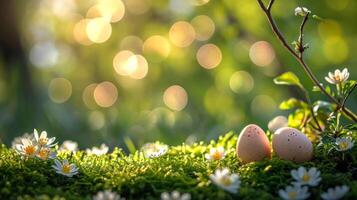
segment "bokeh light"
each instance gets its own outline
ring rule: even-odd
[[[45,41],[47,42],[41,42],[36,44],[31,48],[29,58],[30,56],[30,60],[33,65],[40,68],[44,68],[51,67],[57,64],[59,56],[59,53],[57,48],[54,43],[50,41]]]
[[[214,33],[215,29],[215,25],[212,19],[209,17],[205,15],[200,15],[198,16],[197,16],[191,20],[191,24],[193,27],[196,33],[196,39],[200,41],[204,41],[210,39],[211,37]]]
[[[97,105],[94,98],[94,91],[97,86],[98,85],[94,83],[89,85],[83,90],[82,99],[84,103],[87,107],[87,108],[92,109],[96,108]]]
[[[137,61],[135,57],[133,52],[127,50],[123,50],[116,54],[113,60],[113,66],[115,70],[118,74],[123,76],[127,76],[134,72],[136,69],[137,65]]]
[[[197,6],[201,6],[209,2],[211,0],[190,0],[193,5]]]
[[[118,92],[116,86],[112,83],[108,81],[106,81],[97,85],[94,91],[94,98],[97,104],[102,107],[111,107],[117,100],[118,96]]]
[[[252,45],[249,52],[249,56],[252,62],[256,65],[261,67],[265,67],[269,65],[274,61],[275,57],[275,52],[271,45],[268,42],[264,41],[258,41]]]
[[[158,35],[154,35],[145,40],[144,44],[143,45],[143,51],[145,55],[146,55],[154,61],[159,62],[168,57],[171,49],[170,43],[168,41],[165,37]]]
[[[196,36],[195,35],[195,31],[191,24],[187,22],[183,21],[178,21],[171,26],[169,33],[169,38],[171,42],[175,45],[179,47],[186,47],[190,45],[194,40]]]
[[[259,116],[263,118],[268,119],[272,117],[277,108],[276,102],[269,96],[267,95],[259,95],[255,97],[251,103],[251,110],[254,115]]]
[[[178,111],[179,111],[183,110],[186,106],[188,102],[188,96],[186,90],[182,87],[178,85],[174,85],[169,87],[165,90],[163,97],[163,100],[166,106],[173,110]]]
[[[103,113],[99,111],[93,111],[89,114],[88,119],[88,123],[90,127],[94,130],[98,130],[104,127],[106,120],[105,122],[105,117]]]
[[[254,80],[253,78],[248,72],[244,71],[238,71],[234,73],[233,73],[231,77],[230,78],[229,85],[232,91],[238,94],[245,94],[249,92],[253,89],[254,85]]]
[[[56,103],[63,103],[65,102],[71,97],[72,93],[72,85],[70,81],[64,78],[54,78],[56,79],[52,79],[48,87],[48,94],[51,100]]]
[[[75,25],[73,29],[73,34],[75,41],[79,43],[79,44],[86,45],[91,45],[93,42],[89,39],[87,34],[86,31],[89,20],[87,19],[83,19],[79,21],[75,24]]]
[[[203,67],[207,69],[211,69],[217,67],[220,63],[222,59],[222,54],[220,48],[213,44],[206,44],[202,46],[201,46],[198,51],[196,55],[197,60],[199,64]]]
[[[131,74],[129,74],[130,77],[136,79],[143,79],[148,73],[148,63],[145,58],[141,55],[136,55],[129,57],[132,58],[136,60],[136,64],[135,69]]]
[[[331,62],[335,64],[340,64],[344,62],[347,59],[349,52],[348,46],[345,40],[341,37],[329,37],[323,44],[323,51],[326,59]]]
[[[106,20],[108,22],[116,22],[120,21],[123,17],[125,13],[125,7],[122,1],[120,0],[101,0],[95,5],[88,9],[86,17],[89,18],[102,18]]]
[[[128,11],[133,14],[138,15],[146,13],[150,8],[151,6],[151,0],[125,0],[125,4],[127,8]]]
[[[102,43],[106,41],[110,38],[112,32],[112,28],[110,23],[103,17],[97,17],[99,18],[94,18],[89,20],[87,25],[86,28],[86,32],[89,40],[95,43]]]

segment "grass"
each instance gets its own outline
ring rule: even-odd
[[[240,163],[236,157],[235,148],[237,137],[234,133],[229,133],[215,141],[211,141],[208,145],[202,142],[191,145],[183,145],[171,147],[168,153],[158,158],[146,159],[140,151],[134,154],[126,155],[120,148],[115,148],[112,153],[101,156],[89,155],[81,151],[75,153],[63,152],[58,155],[60,159],[68,159],[79,167],[79,174],[71,178],[56,174],[51,167],[53,161],[43,161],[35,158],[24,160],[13,150],[4,145],[0,145],[0,199],[89,199],[100,190],[111,189],[127,199],[159,199],[162,192],[176,190],[183,192],[190,193],[193,199],[278,199],[277,191],[292,182],[290,171],[299,167],[299,165],[289,161],[281,160],[275,157],[269,160],[247,164]],[[328,155],[322,150],[316,148],[314,160],[301,164],[306,167],[317,167],[321,172],[322,181],[319,186],[309,189],[313,199],[318,199],[320,194],[328,188],[344,184],[350,186],[350,192],[346,195],[346,199],[357,199],[357,150],[354,148],[342,157],[340,152],[332,152]],[[239,174],[242,183],[238,194],[231,194],[220,189],[211,183],[208,176],[213,173],[216,168],[228,167],[234,172]],[[204,156],[211,146],[222,145],[228,150],[228,154],[222,161],[207,161]]]

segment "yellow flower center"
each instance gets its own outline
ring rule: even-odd
[[[232,182],[230,178],[231,177],[222,177],[221,182],[223,185],[228,186],[232,184]]]
[[[27,145],[24,149],[24,152],[28,155],[33,155],[34,154],[36,150],[35,146],[31,145],[28,146]]]
[[[38,154],[38,156],[42,159],[47,159],[50,152],[48,149],[41,149]]]
[[[289,191],[291,192],[288,192],[288,197],[289,195],[290,199],[296,199],[297,195],[297,192],[293,191]]]
[[[348,147],[348,143],[346,142],[342,142],[339,144],[339,148],[342,150],[346,150]]]
[[[310,180],[310,176],[306,173],[305,173],[302,178],[302,179],[304,182],[308,182]]]
[[[63,173],[69,174],[71,170],[70,165],[67,164],[63,164],[62,167],[62,172],[65,172]]]
[[[47,144],[48,140],[48,138],[40,138],[39,141],[40,145],[44,145]]]
[[[214,160],[220,160],[221,158],[222,157],[220,152],[216,151],[211,155]]]

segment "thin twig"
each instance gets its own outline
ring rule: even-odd
[[[292,49],[290,45],[286,42],[285,38],[277,26],[270,12],[274,2],[276,1],[272,0],[268,3],[268,7],[266,7],[262,1],[263,0],[257,0],[261,8],[264,12],[267,17],[271,27],[273,31],[279,40],[282,44],[296,59],[301,65],[309,77],[318,88],[333,102],[351,119],[355,122],[357,122],[357,116],[351,111],[345,107],[341,105],[341,103],[327,92],[323,86],[320,83],[309,67],[305,62],[303,58]],[[302,32],[305,25],[306,21],[302,24]],[[306,20],[308,19],[305,16]]]

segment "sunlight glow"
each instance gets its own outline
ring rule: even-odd
[[[83,19],[76,23],[73,29],[73,34],[75,41],[79,43],[79,44],[86,45],[90,45],[94,43],[88,38],[87,32],[86,34],[87,25],[89,21],[88,19]]]
[[[125,13],[125,8],[123,2],[120,0],[100,0],[99,3],[91,7],[87,12],[86,18],[104,18],[108,22],[112,22],[112,23],[120,21],[123,17]]]
[[[82,96],[82,99],[84,103],[87,107],[87,108],[92,109],[96,108],[97,105],[94,98],[94,91],[97,86],[98,85],[94,83],[89,85],[84,89]]]

